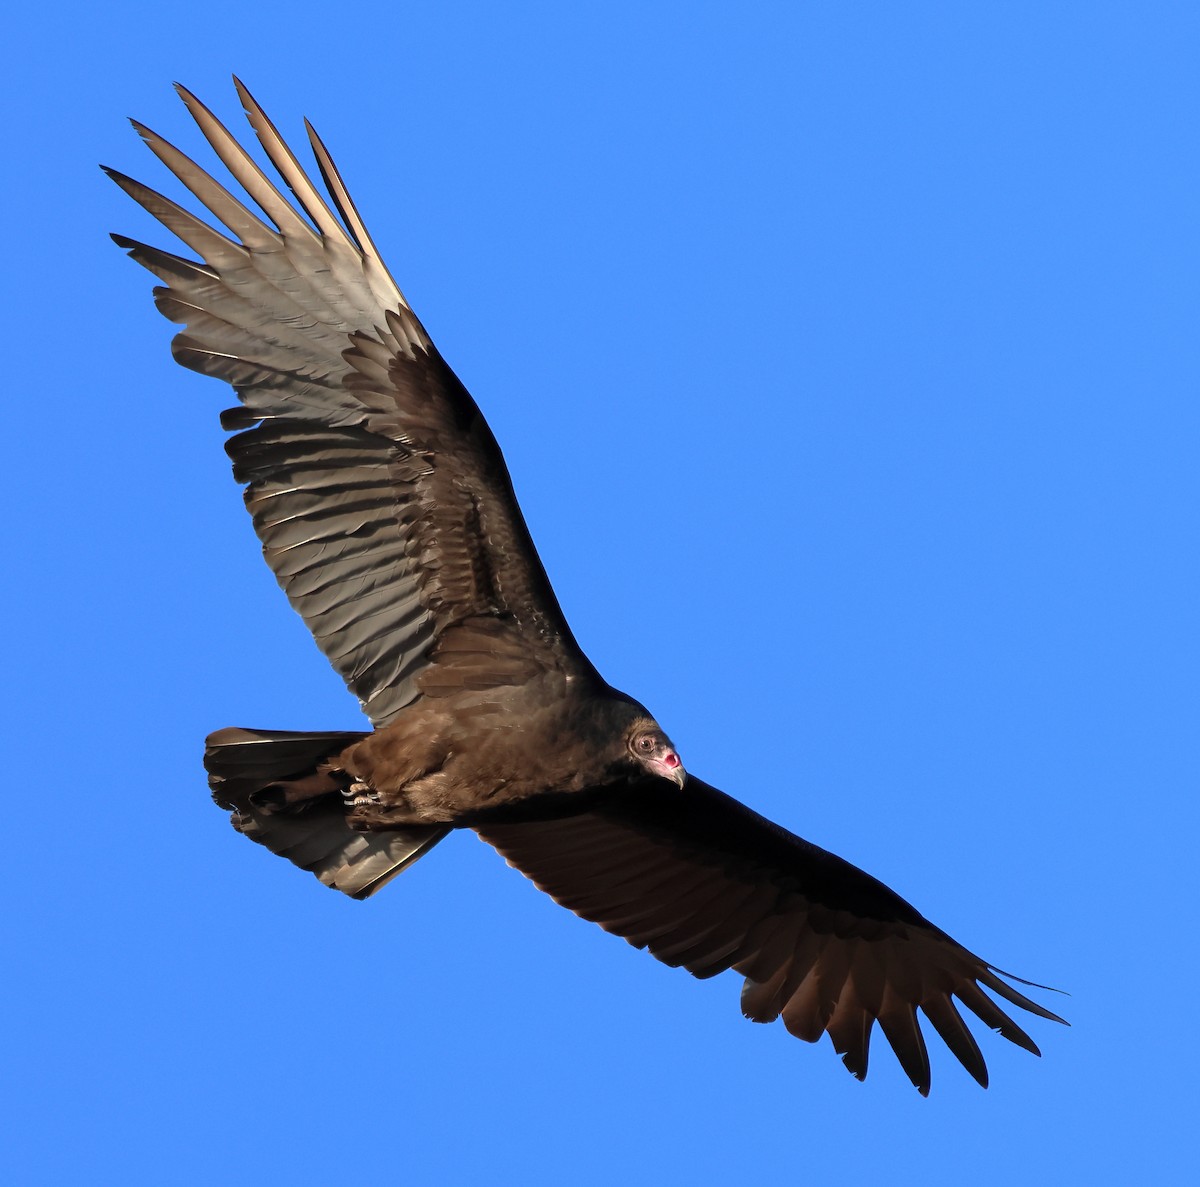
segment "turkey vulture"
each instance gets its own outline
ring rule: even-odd
[[[986,1064],[953,999],[1014,1043],[1036,1054],[1036,1044],[984,990],[1042,1018],[1063,1021],[1016,989],[880,882],[688,774],[667,734],[642,705],[604,682],[571,634],[522,517],[500,449],[476,405],[437,350],[384,265],[325,147],[307,127],[327,195],[321,194],[245,87],[235,80],[246,115],[290,199],[206,107],[182,87],[178,92],[216,155],[259,210],[255,211],[165,140],[134,122],[149,148],[227,230],[222,232],[130,177],[108,170],[115,181],[199,257],[197,261],[117,235],[114,240],[163,283],[153,293],[160,312],[183,327],[172,343],[180,364],[231,383],[241,404],[223,415],[230,455],[268,565],[330,662],[357,697],[374,731],[319,733],[224,729],[208,737],[205,760],[213,795],[237,830],[355,899],[369,896],[457,828],[471,828],[558,903],[668,963],[705,978],[732,967],[745,977],[741,1009],[756,1022],[782,1018],[788,1032],[813,1043],[826,1031],[850,1072],[863,1079],[875,1021],[922,1095],[930,1088],[930,1066],[917,1008],[975,1080],[987,1086]]]

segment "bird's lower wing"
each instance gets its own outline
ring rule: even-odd
[[[885,885],[838,857],[790,833],[707,784],[690,777],[681,792],[660,779],[593,800],[584,812],[477,824],[478,834],[557,902],[669,964],[706,978],[731,967],[746,977],[741,1004],[746,1017],[765,1022],[781,1017],[790,1033],[814,1043],[827,1031],[848,1069],[860,1079],[866,1076],[870,1033],[876,1020],[916,1088],[926,1095],[930,1084],[929,1060],[916,1011],[920,1010],[970,1074],[986,1087],[987,1070],[979,1048],[955,1006],[954,998],[1014,1043],[1038,1055],[1034,1042],[981,987],[1042,1018],[1063,1021],[1000,979],[995,970],[940,931]]]

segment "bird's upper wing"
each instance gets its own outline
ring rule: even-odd
[[[546,666],[591,673],[568,629],[519,510],[500,450],[474,402],[438,353],[386,269],[323,145],[309,127],[309,137],[337,217],[246,89],[236,83],[249,120],[293,202],[205,107],[181,87],[179,93],[217,156],[269,221],[256,214],[181,152],[141,125],[134,125],[154,152],[233,237],[225,234],[145,186],[110,169],[110,177],[201,257],[199,263],[117,235],[115,240],[164,283],[154,294],[163,315],[186,326],[172,344],[179,363],[233,384],[242,406],[224,414],[225,428],[239,431],[227,444],[268,563],[321,648],[379,727],[420,694],[522,682]]]
[[[918,1008],[978,1083],[987,1085],[987,1067],[976,1043],[955,1007],[954,998],[1010,1040],[1037,1055],[1035,1043],[979,986],[984,986],[1010,1003],[1045,1018],[1063,1021],[1000,979],[997,971],[940,931],[882,883],[838,857],[790,833],[707,784],[689,777],[682,792],[662,780],[652,780],[616,795],[598,795],[584,812],[476,825],[478,834],[557,902],[669,964],[706,978],[731,967],[745,976],[742,1011],[756,1022],[782,1018],[790,1033],[813,1043],[826,1031],[852,1074],[865,1078],[871,1029],[877,1020],[910,1079],[924,1095],[930,1088],[930,1062],[915,1012]]]

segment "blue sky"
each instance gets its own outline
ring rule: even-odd
[[[1198,179],[1195,131],[1200,12],[1185,4],[448,4],[372,9],[215,3],[147,15],[144,5],[40,7],[12,16],[3,91],[9,180],[4,189],[11,569],[0,593],[10,627],[6,1026],[4,1163],[19,1182],[584,1184],[885,1179],[889,1184],[1180,1181],[1194,1172],[1197,715]],[[353,730],[362,719],[263,566],[220,445],[226,389],[174,366],[146,276],[105,239],[110,230],[167,241],[94,167],[100,160],[159,186],[166,176],[122,120],[129,114],[199,152],[170,81],[181,80],[232,121],[235,69],[293,139],[305,114],[321,129],[398,281],[497,431],[538,545],[578,638],[604,674],[653,708],[696,773],[880,877],[987,960],[1072,993],[1047,999],[1074,1027],[1031,1023],[1043,1060],[982,1034],[993,1086],[985,1093],[937,1050],[932,1097],[922,1101],[878,1040],[868,1083],[853,1082],[831,1050],[740,1019],[735,976],[697,984],[557,908],[469,834],[456,837],[366,905],[346,900],[237,837],[208,800],[199,758],[204,734],[225,725]]]

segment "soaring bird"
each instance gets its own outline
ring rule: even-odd
[[[848,1069],[862,1080],[876,1021],[919,1092],[930,1090],[930,1064],[917,1010],[981,1086],[988,1083],[984,1059],[955,1002],[1034,1055],[1037,1045],[991,995],[1044,1019],[1062,1022],[883,884],[690,774],[666,732],[640,702],[606,684],[570,632],[522,516],[501,451],[477,406],[433,344],[384,264],[326,148],[306,124],[325,192],[315,185],[246,88],[234,80],[248,120],[290,198],[204,105],[182,87],[178,91],[210,146],[257,211],[161,137],[134,122],[145,143],[224,228],[219,229],[114,169],[108,175],[199,257],[189,258],[117,235],[113,239],[162,282],[153,293],[160,312],[182,326],[171,347],[180,364],[232,384],[240,404],[222,416],[230,456],[268,566],[374,728],[370,731],[314,733],[228,728],[208,737],[204,760],[214,798],[238,831],[355,899],[370,896],[456,829],[471,828],[560,905],[701,978],[733,968],[745,977],[741,1008],[752,1021],[782,1020],[789,1033],[813,1043],[827,1032]]]

